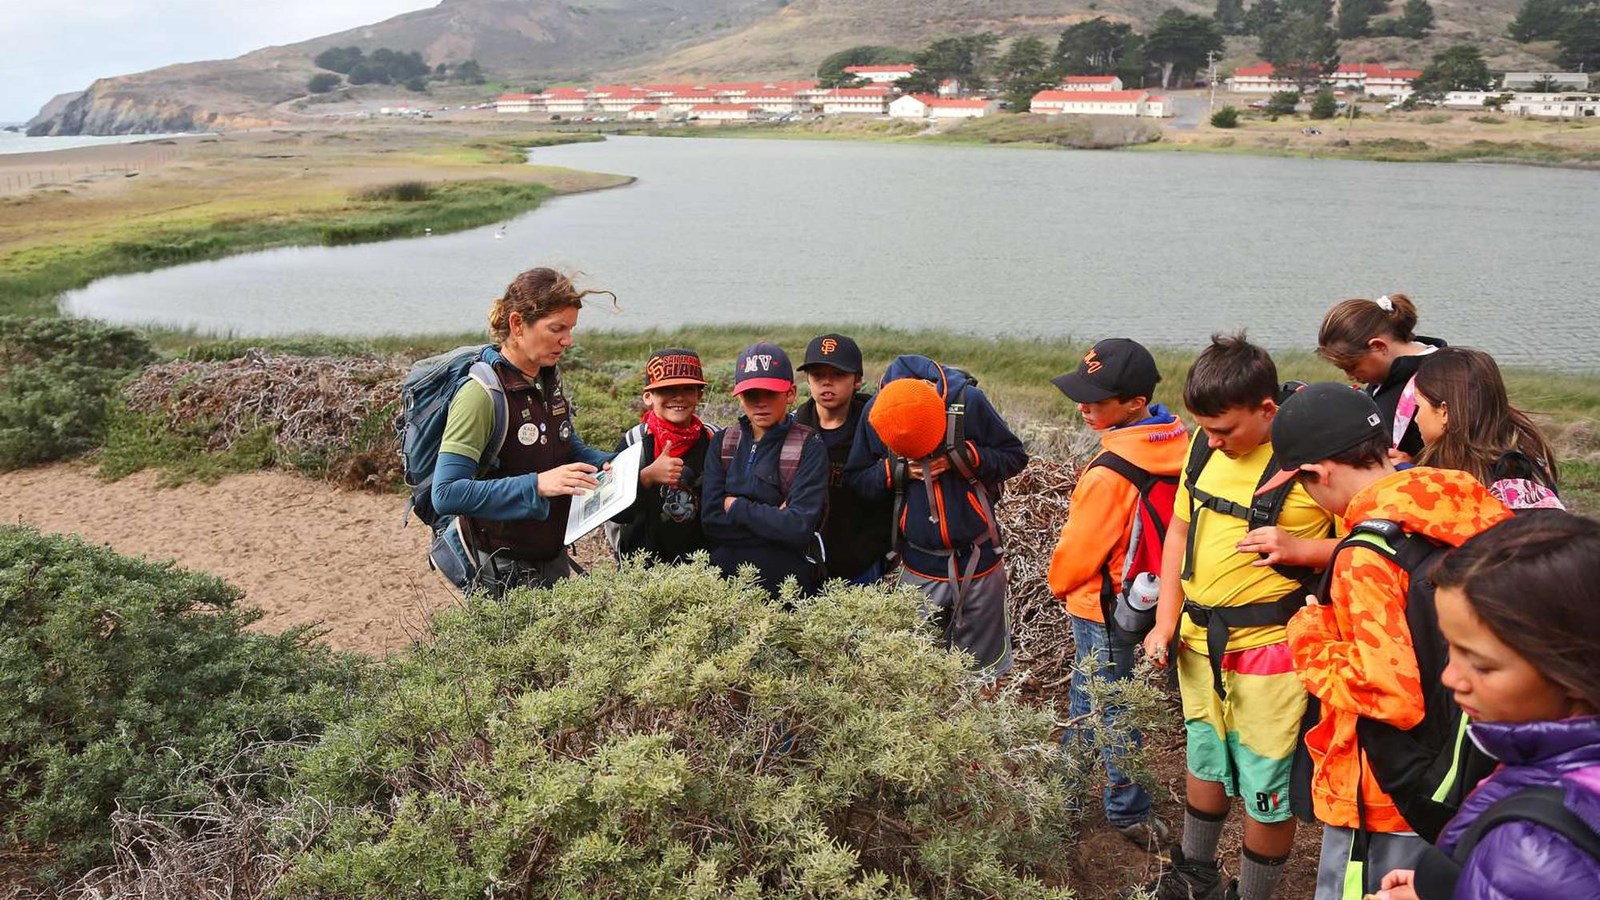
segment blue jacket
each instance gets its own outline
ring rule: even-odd
[[[549,512],[549,500],[537,493],[538,472],[520,473],[497,471],[478,477],[479,463],[463,454],[440,453],[436,461],[432,489],[432,502],[439,515],[465,515],[487,520],[546,519]],[[599,468],[616,455],[588,447],[578,435],[575,421],[571,440],[572,462],[584,462]],[[496,348],[485,351],[484,359],[492,365],[509,364]],[[516,428],[508,429],[507,440],[514,440]]]
[[[980,554],[974,574],[986,574],[1000,562],[992,544],[976,545],[990,530],[975,492],[954,468],[937,478],[934,487],[937,522],[931,521],[928,493],[921,481],[909,481],[904,488],[904,505],[898,526],[903,538],[900,543],[905,567],[916,574],[942,580],[948,576],[948,558],[927,550],[955,550],[958,569],[964,573],[974,551]],[[907,355],[895,359],[886,369],[881,384],[904,378],[920,378],[933,383],[947,404],[961,396],[965,406],[962,425],[966,445],[958,449],[971,464],[993,503],[999,503],[1005,481],[1022,471],[1029,459],[1023,445],[968,376],[922,356]],[[853,490],[869,499],[892,495],[895,459],[867,420],[877,397],[868,403],[846,470],[846,480]]]
[[[820,527],[827,495],[829,468],[826,446],[815,432],[806,439],[788,497],[782,492],[778,469],[780,450],[794,420],[792,413],[773,427],[756,444],[747,418],[742,416],[736,426],[741,434],[731,465],[725,472],[720,453],[722,436],[715,437],[706,455],[703,482],[702,530],[711,545],[740,546],[776,545],[803,555],[812,534]],[[739,498],[728,511],[724,511],[724,501],[729,495]]]
[[[1470,731],[1475,742],[1502,764],[1472,792],[1439,837],[1439,850],[1452,854],[1470,823],[1495,803],[1521,788],[1533,786],[1560,786],[1566,791],[1565,805],[1591,827],[1600,831],[1600,716],[1521,723],[1473,723]],[[1535,900],[1539,898],[1600,898],[1600,864],[1561,836],[1529,821],[1510,821],[1494,827],[1484,835],[1463,868],[1454,896],[1455,900]]]

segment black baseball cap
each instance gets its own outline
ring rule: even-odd
[[[799,368],[803,372],[809,367],[817,365],[827,365],[850,374],[863,374],[862,356],[859,347],[853,339],[839,334],[827,334],[814,338],[807,346],[803,363]]]
[[[1137,342],[1126,338],[1114,338],[1098,341],[1084,357],[1076,369],[1051,380],[1073,402],[1093,403],[1116,397],[1152,396],[1157,383],[1161,380],[1154,358],[1146,348]]]
[[[1306,386],[1284,400],[1272,422],[1271,437],[1274,454],[1282,469],[1258,489],[1257,494],[1274,490],[1296,476],[1303,466],[1330,458],[1372,437],[1384,435],[1383,420],[1373,400],[1364,392],[1342,383],[1324,382]]]

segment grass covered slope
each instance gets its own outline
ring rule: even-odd
[[[628,178],[525,165],[521,147],[544,143],[599,139],[593,135],[538,135],[413,132],[399,127],[350,132],[290,132],[198,139],[182,161],[126,179],[85,179],[0,199],[0,314],[52,315],[58,295],[99,278],[279,246],[356,243],[477,227],[527,212],[555,194],[625,184]]]

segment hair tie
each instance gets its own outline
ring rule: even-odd
[[[1388,295],[1386,294],[1381,296],[1374,301],[1379,308],[1386,312],[1391,313],[1394,311],[1394,306]]]

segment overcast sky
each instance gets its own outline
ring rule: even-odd
[[[173,63],[230,58],[269,45],[291,43],[386,19],[397,14],[437,5],[435,0],[138,0],[3,0],[0,4],[0,121],[25,121],[55,94],[87,88],[97,78],[143,71]]]

